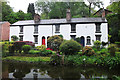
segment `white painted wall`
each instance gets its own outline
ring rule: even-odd
[[[34,34],[34,26],[24,26],[23,34],[19,34],[20,31],[19,26],[11,26],[10,29],[10,39],[11,41],[11,36],[14,35],[18,36],[19,38],[19,35],[23,35],[23,40],[26,41],[30,41],[34,42],[34,35],[38,35],[38,44],[35,44],[35,46],[39,46],[42,45],[42,37],[44,36],[46,40],[46,47],[47,45],[47,37],[50,36],[54,35],[58,35],[62,34],[64,39],[69,40],[71,39],[70,35],[76,35],[76,37],[79,37],[84,36],[85,40],[85,45],[86,47],[86,42],[87,36],[90,36],[91,38],[91,47],[93,44],[92,40],[94,40],[95,42],[96,38],[95,35],[102,35],[101,38],[101,43],[102,41],[107,42],[108,40],[108,27],[107,23],[102,23],[101,26],[101,33],[95,33],[96,29],[96,25],[92,23],[90,24],[76,24],[76,33],[70,33],[71,31],[71,25],[69,24],[61,24],[60,27],[60,33],[55,33],[55,25],[51,26],[53,25],[39,25],[38,28],[38,34]],[[53,28],[53,33],[52,30],[52,26]]]

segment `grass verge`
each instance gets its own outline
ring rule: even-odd
[[[4,60],[10,60],[19,61],[32,62],[49,62],[50,61],[50,57],[29,57],[17,56],[8,56],[10,57],[5,57],[1,59]]]

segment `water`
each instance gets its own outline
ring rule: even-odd
[[[112,78],[113,75],[120,76],[120,70],[118,69],[110,70],[106,68],[98,67],[86,67],[78,66],[80,67],[70,66],[54,66],[47,64],[40,63],[38,64],[29,63],[13,62],[3,62],[2,67],[2,77],[5,78],[20,79],[20,80],[23,79],[23,80],[26,79],[32,79],[34,80],[45,79],[45,78],[53,80],[67,80],[67,79],[69,80],[70,78],[74,78],[74,80],[86,79],[97,78]]]

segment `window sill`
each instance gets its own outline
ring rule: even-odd
[[[76,33],[76,31],[72,31],[71,33]]]
[[[34,34],[38,34],[38,32],[34,32]]]
[[[101,33],[101,31],[97,31],[94,33]]]
[[[54,32],[57,33],[61,33],[59,32]]]
[[[38,42],[35,42],[35,44],[38,44]]]
[[[18,33],[21,34],[23,34],[23,32]]]

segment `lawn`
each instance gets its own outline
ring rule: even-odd
[[[50,61],[50,57],[29,57],[17,56],[8,56],[10,57],[5,57],[1,59],[4,60],[10,60],[19,61],[32,62],[41,62],[39,61],[45,62],[49,62]]]

